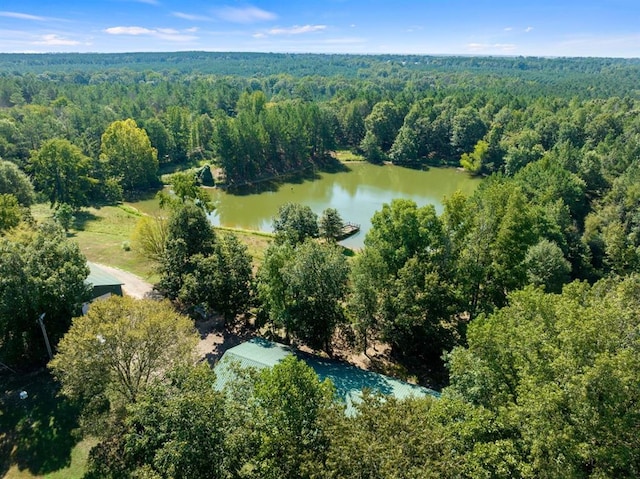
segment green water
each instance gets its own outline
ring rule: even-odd
[[[315,179],[301,180],[295,183],[285,183],[260,187],[268,191],[231,194],[219,189],[209,189],[217,209],[210,216],[212,224],[252,230],[271,231],[273,218],[277,213],[279,206],[287,202],[295,202],[310,206],[313,211],[319,215],[328,207],[337,209],[344,220],[361,225],[361,232],[341,242],[344,246],[362,248],[364,238],[370,226],[370,220],[375,212],[395,198],[411,199],[419,206],[434,204],[438,213],[442,212],[441,198],[451,195],[456,189],[470,195],[479,184],[479,180],[470,178],[466,173],[454,169],[434,168],[427,171],[419,171],[388,165],[378,166],[367,163],[352,163],[347,166],[348,170],[335,173],[318,173]],[[147,212],[154,212],[158,209],[155,199],[134,204],[137,208]]]

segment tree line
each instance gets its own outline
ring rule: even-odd
[[[313,166],[322,167],[335,148],[355,150],[372,162],[389,161],[403,166],[462,165],[475,175],[502,172],[511,176],[525,165],[562,146],[583,158],[588,152],[620,164],[604,166],[606,171],[620,171],[634,154],[637,102],[634,86],[628,83],[638,66],[632,61],[601,59],[465,59],[372,57],[362,65],[363,73],[355,78],[335,73],[332,64],[357,65],[363,58],[348,56],[327,64],[328,56],[303,57],[317,68],[314,75],[273,73],[268,75],[227,76],[195,72],[185,73],[165,69],[135,71],[126,62],[113,69],[100,68],[61,73],[5,73],[0,78],[0,156],[35,174],[39,167],[34,155],[51,140],[67,140],[89,158],[89,178],[103,182],[109,176],[128,171],[122,164],[113,171],[103,172],[103,136],[115,122],[133,120],[146,134],[161,166],[189,162],[207,162],[219,167],[230,184],[240,184]],[[42,58],[49,66],[64,60],[63,56]],[[91,63],[93,55],[77,57]],[[114,62],[110,55],[95,58]],[[148,176],[158,175],[151,167]]]

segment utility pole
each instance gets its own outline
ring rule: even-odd
[[[53,359],[52,351],[51,348],[46,330],[46,328],[44,324],[43,319],[46,313],[42,313],[37,320],[42,330],[42,331],[44,338],[45,343],[50,360]]]

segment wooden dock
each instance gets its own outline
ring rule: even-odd
[[[355,234],[360,231],[360,225],[348,222],[344,224],[340,233],[337,237],[336,239],[339,241],[347,238]]]

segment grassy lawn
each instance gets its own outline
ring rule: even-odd
[[[132,234],[137,222],[141,215],[136,209],[126,205],[96,207],[85,208],[77,214],[74,224],[68,234],[71,239],[77,241],[82,251],[89,261],[104,264],[122,269],[133,273],[151,282],[158,280],[153,273],[154,263],[132,250],[126,251],[123,245],[130,244]],[[51,211],[47,205],[40,204],[32,207],[32,213],[36,219],[41,220],[51,216]]]
[[[93,439],[83,439],[79,436],[77,419],[78,411],[73,404],[58,395],[57,384],[46,370],[30,374],[17,376],[4,371],[0,377],[0,477],[7,479],[31,478],[72,479],[82,477],[90,449],[97,442]],[[23,390],[28,392],[28,397],[22,401],[18,394]]]
[[[334,157],[338,160],[342,162],[362,161],[366,161],[365,157],[361,155],[356,154],[349,150],[338,150],[334,152]]]
[[[71,239],[77,241],[82,251],[89,261],[104,264],[115,267],[131,272],[152,283],[158,281],[158,277],[154,270],[155,263],[140,255],[132,248],[127,252],[122,245],[130,244],[133,231],[142,213],[129,205],[124,205],[85,208],[77,215],[73,226],[68,234]],[[223,228],[218,228],[220,232],[229,231],[235,233],[242,242],[246,244],[256,267],[261,264],[264,258],[264,253],[273,236],[267,233]],[[51,216],[51,209],[45,204],[39,204],[32,207],[32,214],[38,220],[43,220]]]
[[[254,267],[257,268],[264,260],[264,255],[267,248],[272,241],[274,236],[272,234],[255,231],[219,227],[215,229],[222,234],[226,232],[233,232],[238,238],[238,239],[246,245],[249,253],[253,259]]]

